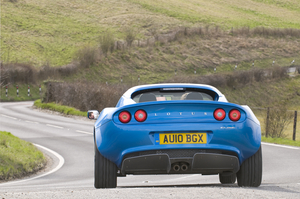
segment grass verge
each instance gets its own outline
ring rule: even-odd
[[[296,146],[300,147],[300,141],[294,141],[289,139],[283,138],[276,138],[266,137],[262,136],[262,142],[265,142],[278,144],[285,145]]]
[[[52,110],[55,111],[68,115],[85,116],[83,117],[87,116],[87,112],[80,111],[72,107],[66,106],[61,105],[53,103],[42,103],[40,99],[34,102],[34,105],[39,108]]]
[[[18,178],[22,177],[35,172],[39,170],[45,166],[46,160],[42,153],[36,147],[30,143],[20,139],[8,132],[0,131],[0,180],[6,180]]]

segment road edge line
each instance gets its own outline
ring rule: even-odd
[[[262,142],[261,141],[262,144],[272,146],[286,148],[290,149],[299,150],[300,148],[295,147],[291,146],[281,145],[272,143]]]

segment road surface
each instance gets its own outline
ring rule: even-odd
[[[262,144],[263,157],[263,178],[262,185],[257,188],[239,188],[237,184],[229,185],[220,185],[218,175],[210,176],[203,176],[199,174],[193,175],[146,175],[136,176],[130,175],[118,178],[118,185],[116,189],[94,189],[93,184],[93,173],[94,149],[92,132],[94,122],[83,118],[66,117],[56,113],[48,113],[44,111],[40,111],[32,108],[33,102],[16,102],[14,103],[0,103],[0,130],[4,131],[8,131],[22,139],[33,143],[49,157],[49,164],[47,169],[35,175],[19,180],[0,183],[0,199],[17,198],[136,198],[253,198],[300,198],[300,148],[276,145],[265,143]]]

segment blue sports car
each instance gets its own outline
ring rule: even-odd
[[[229,103],[223,94],[214,87],[208,85],[194,84],[152,84],[133,87],[124,93],[115,107],[102,109],[101,113],[95,110],[88,111],[88,118],[97,120],[94,126],[95,158],[95,188],[115,188],[117,184],[117,177],[129,174],[188,174],[219,175],[219,179],[222,184],[235,183],[236,179],[239,186],[259,187],[261,183],[262,175],[261,130],[259,122],[249,107]]]

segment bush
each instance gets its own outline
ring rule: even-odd
[[[18,63],[8,63],[6,64],[1,64],[1,85],[6,85],[10,83],[23,83],[27,84],[34,83],[37,81],[37,72],[34,67],[28,64]]]
[[[255,80],[256,82],[260,82],[263,81],[264,77],[264,72],[265,74],[264,70],[260,69],[257,69],[253,70],[254,81]]]
[[[78,50],[78,52],[76,54],[77,61],[79,62],[79,66],[83,68],[88,68],[96,62],[96,50],[95,48],[90,46],[87,46],[83,48]],[[62,68],[61,70],[63,71]]]
[[[273,69],[272,70],[272,78],[274,79],[287,77],[287,68],[285,67],[277,67]]]
[[[100,46],[103,54],[106,56],[108,52],[112,52],[114,48],[114,42],[115,44],[114,38],[112,34],[113,33],[108,32],[107,31],[104,35],[100,36]]]
[[[109,86],[105,84],[77,83],[48,82],[46,86],[47,86],[47,91],[42,102],[46,103],[53,102],[76,108],[82,111],[85,111],[93,109],[97,110],[101,110],[106,107],[114,107],[117,103],[119,99],[122,95],[129,87],[122,85],[111,85]],[[66,114],[73,110],[68,110],[64,109],[62,112],[60,109],[60,113],[65,111]]]
[[[285,136],[283,133],[287,126],[292,122],[293,116],[292,112],[290,112],[288,111],[286,106],[279,106],[276,108],[271,108],[267,109],[269,110],[266,117],[265,116],[266,133],[266,137],[269,136],[273,138],[284,138]]]
[[[132,29],[129,28],[125,30],[126,37],[125,37],[128,47],[129,47],[131,46],[133,41],[135,40],[136,36],[136,32]]]

